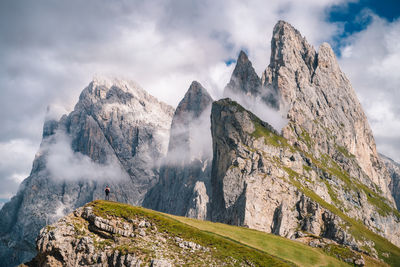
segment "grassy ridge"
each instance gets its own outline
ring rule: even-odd
[[[97,200],[88,204],[93,207],[94,213],[98,216],[104,217],[109,216],[115,216],[126,219],[145,218],[153,223],[157,225],[158,231],[166,233],[172,237],[179,237],[185,240],[191,241],[206,247],[212,248],[213,257],[230,262],[232,258],[236,260],[238,266],[242,263],[252,263],[258,266],[296,266],[289,261],[279,258],[266,252],[240,243],[234,240],[230,240],[210,232],[203,231],[197,228],[181,222],[167,215],[140,207],[135,207],[130,205],[107,201]]]
[[[184,217],[168,215],[180,221],[199,229],[217,234],[240,242],[247,245],[269,253],[292,262],[299,266],[350,266],[326,254],[320,249],[310,247],[301,243],[297,242],[278,236],[242,227],[233,226],[220,223],[215,223],[207,221],[202,221]]]
[[[246,228],[198,220],[166,214],[147,209],[140,207],[135,207],[125,204],[98,200],[87,204],[92,206],[96,215],[104,217],[108,215],[120,217],[126,219],[144,217],[156,224],[159,231],[167,233],[172,236],[178,236],[186,240],[192,241],[204,246],[216,248],[213,252],[213,256],[222,260],[229,257],[235,258],[240,262],[251,262],[258,266],[350,266],[326,254],[320,249],[310,247],[300,243],[274,235]]]

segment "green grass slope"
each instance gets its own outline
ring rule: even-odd
[[[223,224],[197,220],[189,218],[174,216],[175,219],[202,230],[210,232],[239,242],[284,259],[294,263],[299,266],[350,266],[345,263],[338,260],[326,254],[320,249],[310,247],[299,242],[294,241],[275,235],[266,233],[251,229]]]
[[[144,217],[157,225],[159,231],[188,240],[195,242],[203,246],[215,248],[213,251],[213,256],[220,259],[228,258],[233,258],[240,262],[249,262],[253,263],[257,266],[350,266],[326,254],[320,249],[310,247],[294,241],[277,236],[246,228],[186,218],[162,213],[140,207],[136,207],[125,204],[101,200],[97,200],[88,204],[92,206],[95,213],[100,217],[115,216],[123,218],[127,220],[136,217]]]
[[[228,225],[220,223],[215,223],[207,221],[203,221],[194,219],[166,214],[166,215],[174,218],[179,221],[195,227],[201,230],[213,233],[222,236],[268,253],[275,256],[292,262],[299,266],[350,266],[325,253],[322,249],[310,247],[301,243],[275,235],[247,228]],[[363,255],[365,260],[366,266],[387,266],[387,265],[373,258]]]

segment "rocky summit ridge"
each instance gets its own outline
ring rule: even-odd
[[[186,94],[175,110],[151,96],[134,83],[121,81],[96,79],[83,91],[73,112],[57,121],[45,121],[42,145],[35,159],[31,174],[23,183],[18,194],[0,210],[0,257],[8,266],[23,261],[34,255],[33,240],[41,227],[55,221],[57,217],[100,197],[106,182],[113,188],[114,200],[139,205],[174,214],[251,228],[297,240],[312,246],[327,248],[333,244],[347,250],[369,256],[394,266],[400,262],[400,214],[396,207],[398,203],[399,168],[397,164],[377,153],[374,137],[363,110],[349,81],[341,70],[329,44],[323,43],[317,50],[289,23],[280,20],[273,29],[270,62],[260,79],[246,53],[241,51],[231,78],[224,91],[225,99],[214,101],[205,88],[198,82],[192,82]],[[76,167],[76,157],[97,172],[55,172],[53,167],[61,165],[56,159],[66,154],[73,158],[71,165]],[[285,125],[281,131],[275,130],[269,120],[275,113],[284,114]],[[104,261],[127,261],[126,257],[109,252]],[[248,108],[266,104],[268,112],[255,115]],[[74,216],[96,225],[81,209]],[[42,230],[41,241],[49,243],[51,231]],[[357,258],[350,262],[357,265],[365,264]],[[93,260],[79,254],[84,262]],[[45,247],[39,243],[39,248],[45,252]]]

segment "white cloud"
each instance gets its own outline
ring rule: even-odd
[[[262,120],[270,124],[273,128],[279,132],[281,132],[282,128],[287,125],[288,121],[286,117],[288,110],[281,107],[281,110],[276,110],[265,103],[263,99],[267,99],[272,96],[273,92],[268,90],[268,91],[256,97],[252,97],[242,92],[234,92],[230,90],[225,92],[226,96],[232,99],[237,102],[245,108],[250,111]],[[273,99],[277,99],[275,95]],[[240,84],[237,81],[236,84]],[[264,89],[265,92],[268,89]]]
[[[0,181],[2,186],[0,188],[0,198],[10,198],[16,191],[21,181],[28,176],[36,152],[39,146],[37,144],[26,139],[11,139],[9,142],[0,142]]]
[[[53,179],[63,181],[80,181],[84,180],[107,181],[129,180],[129,177],[123,169],[117,162],[117,160],[114,162],[110,160],[105,164],[100,164],[92,161],[91,158],[79,152],[74,152],[71,148],[71,140],[63,131],[57,131],[53,137],[54,139],[43,147],[43,151],[47,151],[46,160],[46,166],[50,173],[50,177]]]
[[[211,124],[210,118],[211,112],[211,104],[209,104],[198,117],[194,117],[187,113],[185,115],[185,123],[178,123],[174,125],[170,141],[173,141],[174,145],[170,148],[166,157],[163,161],[163,164],[174,165],[180,165],[185,162],[190,162],[194,160],[201,160],[212,158],[212,147]],[[180,141],[182,137],[189,138],[183,142]],[[172,139],[178,138],[178,142]]]
[[[345,42],[346,44],[342,50],[342,57],[339,61],[342,69],[349,78],[359,97],[368,118],[376,139],[378,151],[392,158],[397,161],[400,161],[400,108],[398,102],[400,96],[400,20],[389,22],[369,12],[368,14],[372,20],[371,24],[364,30],[349,37]]]

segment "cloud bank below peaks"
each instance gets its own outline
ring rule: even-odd
[[[104,164],[95,163],[90,157],[79,152],[74,152],[71,148],[71,139],[63,131],[59,130],[54,134],[52,141],[46,144],[43,149],[47,151],[46,156],[46,165],[52,179],[59,181],[88,181],[107,182],[111,182],[130,179],[129,177],[119,164],[110,160]]]

